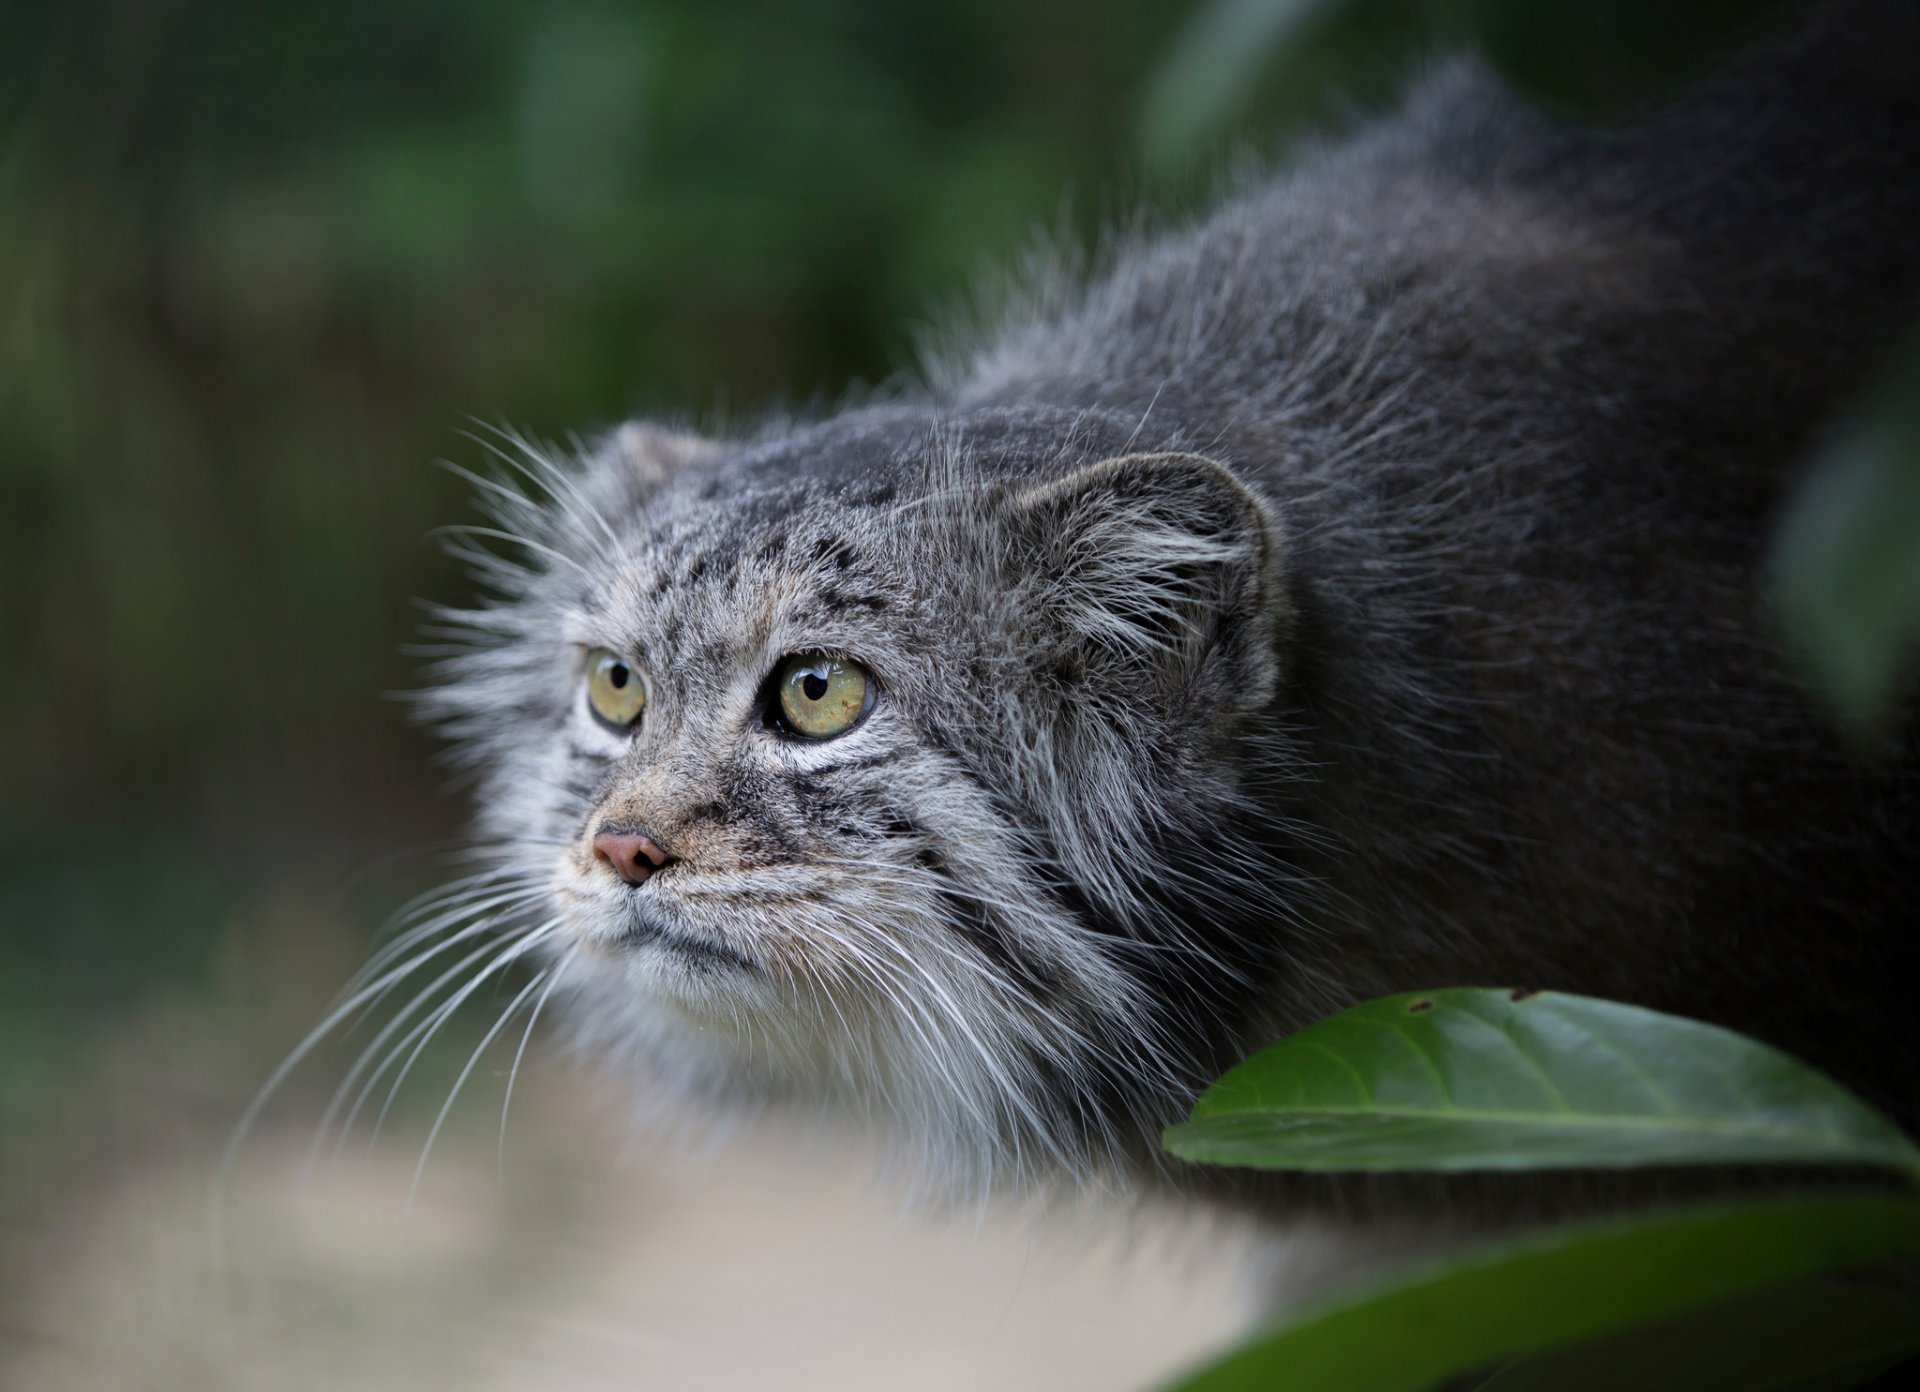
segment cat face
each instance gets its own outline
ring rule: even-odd
[[[1275,530],[1261,505],[1219,465],[1177,452],[1110,458],[1057,422],[943,421],[886,410],[753,448],[720,448],[630,426],[575,469],[529,456],[545,500],[492,488],[503,529],[522,539],[526,565],[479,559],[500,603],[452,615],[472,644],[441,664],[430,705],[480,775],[480,832],[503,877],[543,892],[529,935],[590,1050],[626,1056],[679,1093],[829,1100],[887,1116],[931,1150],[1000,1167],[1085,1162],[1113,1146],[1130,1114],[1162,1116],[1206,1077],[1204,998],[1220,998],[1231,963],[1204,917],[1244,796],[1239,738],[1273,701],[1281,604]],[[1183,849],[1199,828],[1209,840],[1205,888]]]

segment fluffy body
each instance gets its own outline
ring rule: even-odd
[[[1359,999],[1413,987],[1511,983],[1600,994],[1726,1023],[1793,1049],[1892,1105],[1919,1062],[1904,989],[1916,978],[1913,753],[1855,758],[1778,652],[1763,598],[1766,545],[1800,460],[1914,313],[1920,282],[1919,26],[1908,6],[1848,5],[1635,124],[1600,132],[1557,126],[1463,63],[1432,72],[1400,112],[1239,191],[1193,228],[1117,247],[1092,275],[1040,274],[977,348],[943,358],[925,388],[815,422],[717,441],[632,424],[570,460],[529,449],[514,462],[538,487],[482,486],[519,559],[473,553],[497,599],[447,615],[455,643],[427,700],[475,776],[488,886],[524,896],[549,984],[584,1044],[707,1106],[791,1099],[876,1119],[913,1149],[915,1170],[976,1179],[1152,1172],[1157,1134],[1212,1076],[1258,1045]],[[769,674],[787,654],[820,651],[864,664],[878,690],[870,716],[840,738],[785,739],[763,719]],[[647,681],[646,715],[624,736],[596,726],[583,701],[584,653],[619,652]],[[642,831],[675,859],[635,887],[591,853],[602,829]]]

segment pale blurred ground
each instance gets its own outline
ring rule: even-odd
[[[377,1146],[359,1138],[301,1182],[318,1103],[353,1055],[350,1046],[318,1058],[242,1151],[222,1204],[212,1200],[217,1159],[247,1093],[351,968],[350,939],[307,910],[289,911],[285,922],[236,934],[214,988],[162,997],[99,1037],[34,1125],[4,1137],[6,1190],[0,1206],[0,1386],[9,1389],[655,1389],[1145,1389],[1235,1333],[1246,1309],[1242,1237],[1196,1214],[1122,1214],[1106,1203],[992,1206],[959,1214],[906,1206],[856,1143],[766,1122],[696,1157],[634,1136],[608,1088],[537,1042],[515,1092],[504,1156],[496,1150],[501,1091],[512,1040],[475,1073],[436,1146],[410,1211],[407,1193],[427,1126],[484,1017],[432,1060]],[[224,1257],[216,1251],[215,1212],[225,1225]]]

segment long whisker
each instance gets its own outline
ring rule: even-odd
[[[500,943],[491,940],[447,969],[426,986],[373,1037],[335,1091],[317,1126],[303,1169],[303,1184],[308,1180],[343,1104],[382,1046],[448,982],[497,949]],[[395,970],[394,977],[409,975],[434,956],[459,943],[495,928],[493,921],[482,921],[469,926]],[[379,1070],[370,1077],[339,1128],[339,1140],[333,1148],[336,1158],[379,1075]],[[404,1048],[415,1036],[411,1033],[396,1047]],[[391,986],[391,980],[382,987],[383,992]],[[516,931],[516,937],[529,930]]]
[[[549,968],[533,977],[514,998],[472,1052],[455,1080],[430,1129],[418,1160],[409,1189],[406,1207],[410,1210],[435,1141],[467,1079],[489,1046],[511,1020],[528,997],[543,986],[553,971]]]
[[[504,1174],[504,1157],[508,1116],[518,1072],[542,1010],[558,984],[572,956],[572,948],[547,972],[547,984],[535,1003],[515,1053],[509,1072],[502,1103],[497,1164],[499,1173]]]
[[[525,549],[568,567],[590,582],[597,579],[590,570],[572,557],[548,545],[503,529],[473,524],[448,524],[432,530],[428,535],[438,537],[476,537],[502,541]],[[475,553],[470,550],[464,554],[470,559],[478,556],[503,567],[511,568],[514,563],[482,551]]]
[[[442,917],[429,926],[433,931],[411,934],[405,945],[396,945],[398,955],[468,915],[479,914],[491,916],[476,922],[475,927],[491,926],[499,921],[501,915],[493,911],[505,908],[516,908],[543,899],[548,891],[543,887],[535,887],[466,907]],[[397,977],[361,1009],[361,1018],[372,1011],[398,983]],[[464,930],[448,937],[445,942],[415,961],[422,961],[436,954],[442,949],[471,935],[470,931]]]
[[[382,977],[364,985],[330,1010],[301,1040],[268,1076],[243,1111],[224,1150],[216,1175],[216,1190],[224,1193],[234,1162],[262,1112],[298,1066],[351,1015],[364,1004],[383,994],[396,982],[415,971],[426,960],[467,935],[463,933]]]
[[[370,1132],[369,1147],[377,1141],[385,1121],[410,1070],[432,1039],[465,1001],[487,981],[558,929],[558,920],[551,920],[513,940],[468,983],[437,1008],[423,1023],[424,1030],[395,1076]],[[396,1056],[404,1042],[393,1051]]]

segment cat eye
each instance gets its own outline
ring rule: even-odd
[[[857,724],[872,705],[873,687],[866,670],[857,664],[814,653],[785,658],[774,677],[774,696],[769,711],[775,725],[784,732],[805,739],[825,739],[845,733]]]
[[[619,733],[626,733],[639,719],[646,704],[644,684],[638,671],[610,649],[596,648],[587,654],[587,693],[590,710],[598,722]]]

